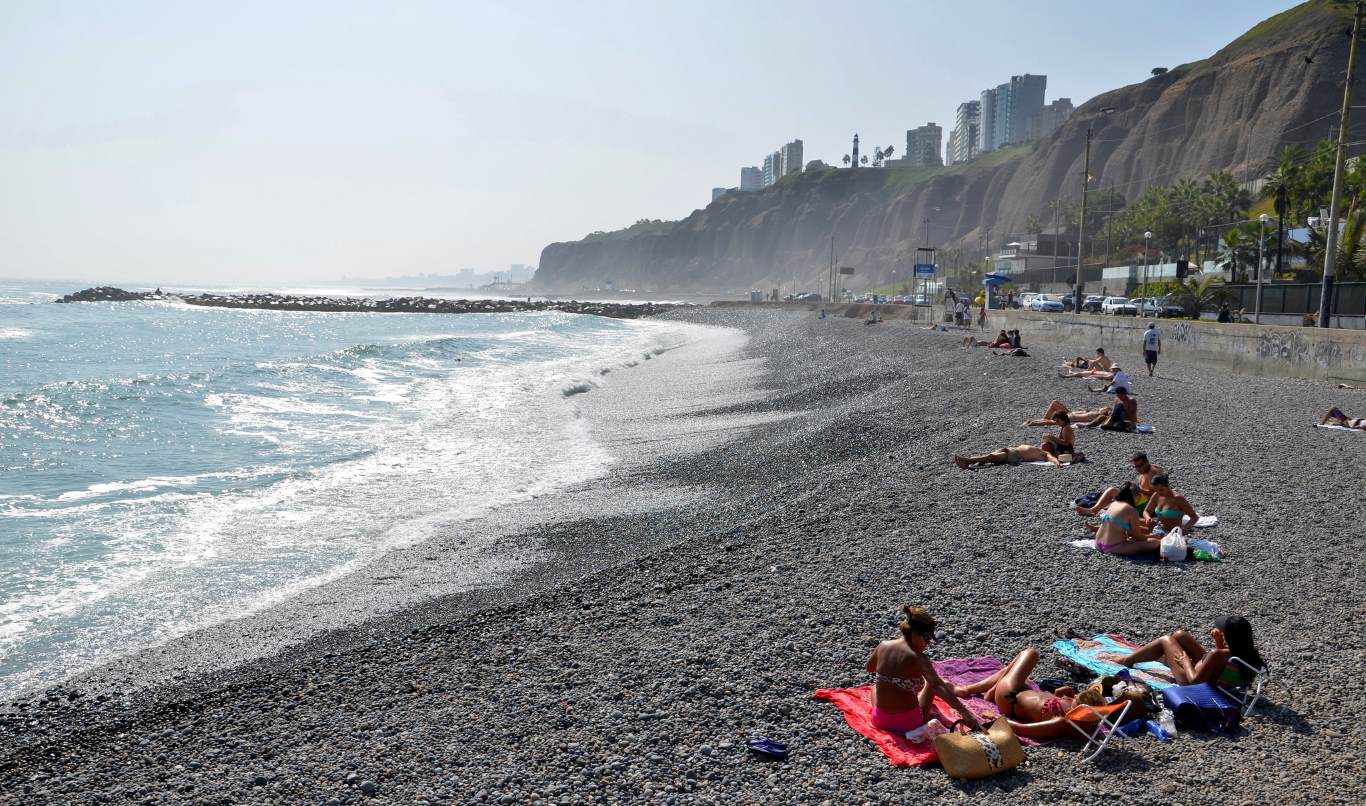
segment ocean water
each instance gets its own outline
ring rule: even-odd
[[[700,337],[707,328],[654,320],[626,321],[556,313],[441,315],[297,313],[196,308],[168,302],[48,304],[68,289],[0,282],[0,699],[41,686],[115,656],[252,611],[352,570],[385,551],[467,523],[496,508],[602,475],[613,462],[576,411],[575,395],[602,381],[601,370],[623,367]]]

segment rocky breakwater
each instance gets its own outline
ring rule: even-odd
[[[678,306],[672,303],[615,303],[611,302],[485,299],[475,300],[420,297],[398,297],[379,299],[340,297],[303,296],[271,293],[259,294],[165,294],[158,292],[132,292],[110,287],[98,287],[63,296],[58,302],[131,301],[154,299],[174,299],[189,305],[213,307],[292,311],[410,313],[505,313],[539,311],[555,311],[627,319],[635,319],[660,313]]]
[[[55,301],[59,303],[115,301],[134,301],[163,298],[156,292],[140,292],[128,291],[119,288],[102,286],[82,290],[72,294],[68,294]]]

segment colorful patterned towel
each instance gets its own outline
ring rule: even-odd
[[[893,766],[924,766],[938,761],[932,742],[912,743],[900,735],[883,730],[871,724],[871,685],[845,689],[820,689],[813,694],[813,698],[830,702],[843,712],[847,724],[856,732],[871,740],[886,757]],[[958,659],[935,662],[936,672],[947,682],[958,685],[969,685],[989,676],[1005,666],[999,659],[988,657]],[[963,703],[980,721],[991,721],[1000,715],[994,704],[980,697],[963,698]],[[946,725],[957,719],[957,712],[939,698],[934,703],[940,719]],[[1044,743],[1034,739],[1020,737],[1021,743],[1035,745]],[[1029,686],[1037,690],[1038,686],[1031,682]]]
[[[1052,645],[1066,660],[1075,666],[1100,676],[1117,674],[1126,669],[1117,662],[1140,647],[1119,634],[1099,634],[1090,639],[1058,640]],[[1145,662],[1128,669],[1133,679],[1159,691],[1177,683],[1170,669],[1160,662]]]

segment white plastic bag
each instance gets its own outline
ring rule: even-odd
[[[920,743],[932,741],[935,736],[945,734],[951,732],[936,717],[913,731],[908,731],[904,735],[907,740],[916,743]]]
[[[1160,544],[1159,555],[1162,560],[1180,562],[1186,559],[1188,552],[1187,542],[1180,527],[1176,527],[1169,533],[1163,536]]]

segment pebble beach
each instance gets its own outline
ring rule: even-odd
[[[180,663],[223,635],[209,633],[0,707],[0,803],[513,803],[600,804],[969,802],[1153,804],[1359,803],[1365,800],[1366,692],[1354,680],[1366,662],[1360,603],[1366,595],[1366,509],[1359,492],[1366,435],[1312,427],[1331,406],[1366,417],[1366,391],[1321,382],[1247,377],[1162,359],[1156,379],[1145,376],[1138,344],[1116,359],[1129,370],[1150,435],[1079,432],[1087,463],[1065,468],[1022,466],[959,470],[948,457],[1038,440],[1046,430],[1021,427],[1054,399],[1095,406],[1109,399],[1056,376],[1057,365],[1088,347],[1026,343],[1027,359],[960,347],[962,333],[744,308],[678,308],[663,316],[742,330],[750,341],[724,363],[675,363],[668,353],[581,396],[595,433],[623,460],[611,475],[496,524],[527,556],[496,583],[354,618],[322,618],[324,627],[233,663]],[[940,768],[895,768],[812,691],[868,683],[864,665],[875,642],[892,637],[902,603],[927,607],[940,622],[933,657],[1011,656],[1030,645],[1043,653],[1036,676],[1066,677],[1049,645],[1066,633],[1118,632],[1140,641],[1183,628],[1206,640],[1216,616],[1246,615],[1274,677],[1264,702],[1232,738],[1185,733],[1166,745],[1148,737],[1115,743],[1094,763],[1080,763],[1075,741],[1028,748],[1024,767],[975,783],[949,779]],[[1127,560],[1068,545],[1086,534],[1068,499],[1131,478],[1129,456],[1144,449],[1202,514],[1217,514],[1225,562],[1173,564]],[[758,379],[742,393],[690,407],[672,407],[668,383],[699,386],[742,365]],[[295,620],[266,615],[229,627],[238,642],[267,647]],[[768,762],[746,751],[751,736],[786,741],[790,759]],[[442,538],[416,552],[440,562]]]

